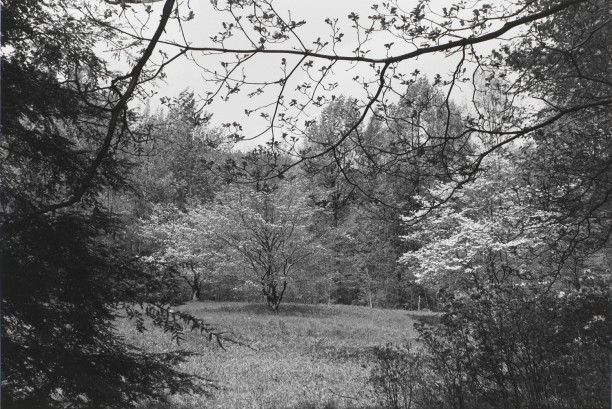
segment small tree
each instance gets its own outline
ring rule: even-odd
[[[218,242],[214,239],[210,226],[206,224],[206,220],[198,217],[199,213],[187,212],[181,212],[174,208],[163,210],[158,207],[149,220],[142,222],[141,233],[144,237],[154,240],[158,249],[144,259],[155,264],[163,270],[169,278],[177,277],[191,288],[191,300],[199,300],[203,283],[216,273],[217,267],[223,260],[223,254]]]
[[[235,262],[244,264],[249,268],[242,270],[251,272],[260,284],[268,305],[272,310],[277,310],[283,298],[289,278],[305,260],[314,253],[315,247],[311,240],[308,225],[314,210],[307,205],[302,184],[296,181],[285,181],[273,186],[265,184],[255,188],[251,186],[230,186],[227,191],[219,196],[217,204],[210,210],[200,208],[200,219],[214,218],[210,221],[215,225],[215,234],[218,240],[225,244],[229,255]]]
[[[507,155],[494,155],[495,162],[484,164],[488,167],[473,183],[455,194],[453,201],[434,211],[417,212],[416,218],[407,218],[411,225],[409,234],[404,237],[416,249],[403,254],[400,262],[412,267],[418,282],[440,288],[458,290],[485,285],[485,283],[498,284],[513,281],[542,279],[551,274],[551,254],[546,251],[558,237],[560,226],[555,222],[555,212],[535,208],[533,191],[525,182],[511,153]],[[446,184],[440,184],[430,192],[439,191],[430,198],[423,198],[423,202],[440,200],[452,187]]]

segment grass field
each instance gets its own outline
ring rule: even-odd
[[[180,368],[184,371],[216,380],[220,388],[213,392],[213,397],[185,396],[172,397],[172,405],[158,406],[143,404],[143,408],[272,408],[293,409],[374,408],[376,401],[368,385],[373,348],[390,342],[402,343],[416,336],[413,326],[414,320],[406,311],[371,309],[367,307],[288,304],[282,305],[278,313],[270,312],[263,304],[194,302],[180,308],[185,311],[235,332],[240,340],[252,346],[255,350],[226,343],[226,351],[197,333],[187,333],[181,347],[200,353]],[[150,351],[159,352],[173,350],[178,347],[160,330],[151,328],[144,336],[137,334],[130,321],[119,321],[119,328],[129,342]]]

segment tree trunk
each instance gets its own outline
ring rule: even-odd
[[[190,284],[192,289],[192,294],[191,299],[192,301],[196,301],[200,299],[201,293],[201,284],[198,280],[194,280],[193,284]]]
[[[278,311],[279,306],[282,300],[285,291],[288,284],[284,280],[282,288],[279,293],[277,289],[277,283],[272,283],[264,284],[262,291],[266,298],[267,306],[274,311]]]
[[[369,270],[366,266],[365,271],[367,283],[367,298],[368,304],[370,308],[373,308],[372,295],[372,289],[371,287],[372,281],[369,275]]]

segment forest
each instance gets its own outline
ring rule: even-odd
[[[2,276],[1,405],[6,408],[199,408],[226,386],[212,381],[228,350],[247,355],[275,344],[284,354],[319,360],[326,367],[345,351],[353,389],[359,376],[372,395],[362,401],[336,393],[325,401],[237,403],[231,407],[478,409],[609,409],[612,346],[612,5],[607,0],[391,1],[362,5],[347,3],[340,14],[299,15],[299,7],[280,0],[216,0],[194,4],[176,0],[7,0],[1,3],[0,275]],[[198,359],[209,363],[212,373],[203,377],[189,370]],[[283,350],[300,338],[308,347]],[[187,406],[188,396],[205,397]],[[351,327],[361,335],[351,344]]]

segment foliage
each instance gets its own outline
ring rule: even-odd
[[[278,169],[278,174],[308,161],[319,162],[317,168],[325,168],[324,162],[337,169],[351,187],[367,192],[356,174],[369,172],[354,165],[368,163],[377,172],[399,180],[440,179],[452,185],[451,194],[474,179],[486,157],[513,141],[531,138],[537,133],[587,112],[605,112],[611,103],[607,73],[609,66],[609,3],[603,0],[557,0],[550,2],[528,2],[509,0],[494,4],[479,0],[473,5],[461,2],[433,5],[421,0],[409,9],[395,1],[372,4],[369,9],[347,13],[344,18],[326,18],[324,26],[309,34],[306,29],[316,23],[285,16],[273,4],[253,0],[213,4],[216,10],[228,12],[223,30],[205,41],[173,42],[170,47],[195,52],[233,51],[222,57],[221,70],[205,70],[203,77],[211,86],[207,93],[207,103],[245,93],[250,98],[244,111],[247,116],[256,112],[269,123],[268,129],[279,142],[275,131],[282,129],[282,143],[277,146],[298,159]],[[424,56],[438,56],[447,60],[453,69],[430,72],[434,85],[425,84],[412,62]],[[390,141],[383,138],[375,141],[362,134],[368,119],[372,114],[397,137]],[[281,79],[260,79],[253,64],[255,55],[266,55],[282,74]],[[338,112],[337,127],[324,138],[320,134],[322,122],[302,118],[323,107],[323,115]],[[340,109],[338,87],[347,84],[358,89],[348,110]],[[494,104],[482,96],[495,87],[503,90],[504,96]],[[370,190],[369,196],[394,207],[393,201],[387,201],[387,190]],[[357,71],[354,76],[336,76],[341,67]],[[484,144],[473,144],[483,136],[488,142]],[[279,93],[270,91],[277,84],[282,86]],[[452,101],[467,100],[465,108]],[[580,90],[573,99],[569,90]],[[342,44],[351,44],[350,48],[341,50]],[[242,128],[237,120],[233,127]],[[427,183],[419,189],[428,190]],[[239,58],[232,53],[240,50]]]
[[[451,202],[445,206],[430,212],[426,210],[414,217],[422,217],[418,225],[413,225],[412,232],[403,238],[421,247],[405,254],[399,261],[413,266],[417,280],[437,287],[458,290],[472,286],[478,286],[485,282],[501,283],[519,279],[542,279],[549,274],[551,259],[547,250],[553,241],[558,241],[558,232],[561,228],[555,221],[555,212],[535,209],[532,189],[525,181],[513,160],[513,154],[502,156],[493,155],[490,166],[472,183],[455,194]],[[431,201],[447,196],[449,185],[439,184],[439,195]],[[409,222],[415,219],[405,218]]]
[[[349,174],[353,175],[355,160],[354,143],[347,143],[341,151],[337,151],[313,159],[304,164],[303,169],[307,178],[311,181],[313,187],[312,192],[317,205],[327,210],[332,218],[332,226],[337,227],[346,215],[346,211],[350,203],[355,200],[355,188],[354,181],[348,180]],[[355,100],[341,95],[322,111],[317,121],[308,130],[309,138],[302,154],[307,155],[334,144],[336,139],[354,125],[358,120],[355,110]]]
[[[207,221],[196,217],[191,213],[184,213],[175,208],[165,209],[158,208],[148,220],[142,222],[141,233],[142,238],[152,240],[156,249],[152,254],[142,258],[143,261],[151,263],[163,273],[162,281],[169,282],[177,278],[187,283],[191,290],[191,299],[196,300],[200,298],[203,283],[212,281],[213,276],[218,273],[218,267],[225,259],[222,246],[216,241],[212,232],[213,226],[205,224]]]
[[[561,247],[553,250],[558,268],[566,268],[572,264],[588,258],[595,253],[609,251],[610,226],[609,221],[612,214],[610,153],[612,117],[611,111],[601,105],[601,101],[608,101],[612,92],[612,86],[607,75],[611,66],[609,37],[612,30],[609,20],[604,16],[610,13],[610,2],[592,1],[582,7],[563,11],[557,19],[547,21],[539,27],[541,33],[529,32],[507,57],[509,66],[523,74],[515,86],[544,102],[544,106],[537,106],[537,116],[549,117],[561,107],[568,112],[564,118],[533,134],[533,146],[524,151],[525,159],[521,164],[530,175],[530,179],[537,189],[537,201],[542,209],[558,213],[564,231],[560,234]]]
[[[3,67],[3,123],[2,166],[0,170],[3,182],[3,218],[18,219],[17,215],[32,212],[51,203],[59,202],[75,190],[88,169],[91,155],[103,140],[108,113],[102,106],[103,93],[98,90],[97,83],[107,81],[111,74],[103,61],[92,52],[97,36],[113,40],[113,35],[84,19],[71,17],[72,4],[53,1],[44,5],[34,1],[10,1],[2,5],[2,46],[8,50],[2,57]],[[92,205],[102,186],[121,186],[120,170],[125,164],[112,154],[104,158],[98,170],[93,186],[84,200],[88,206]],[[92,31],[92,36],[78,36],[77,31]],[[123,146],[130,141],[119,137]]]
[[[612,342],[609,332],[610,318],[607,314],[611,297],[609,282],[592,277],[585,280],[583,290],[559,294],[543,291],[536,286],[497,286],[446,298],[446,310],[437,323],[426,324],[422,322],[414,325],[420,335],[416,345],[404,347],[389,345],[376,351],[376,360],[370,380],[384,407],[395,408],[585,408],[605,408],[608,404],[608,359]]]
[[[222,32],[193,40],[183,27],[196,18],[190,4],[164,0],[160,22],[150,35],[147,26],[154,8],[148,4],[138,12],[119,2],[13,0],[2,3],[3,137],[0,154],[2,186],[2,345],[2,403],[11,406],[126,406],[147,398],[160,399],[168,392],[200,390],[196,380],[169,367],[185,355],[153,355],[129,347],[112,327],[121,306],[142,332],[146,316],[180,342],[187,324],[220,340],[224,335],[201,320],[171,308],[178,278],[187,281],[197,299],[204,279],[223,269],[216,285],[243,272],[242,286],[260,286],[269,306],[277,310],[294,276],[314,284],[294,287],[325,290],[324,300],[374,305],[409,304],[436,289],[446,313],[438,327],[420,326],[423,355],[381,349],[378,383],[392,405],[410,404],[432,407],[600,407],[604,354],[610,348],[605,309],[609,302],[610,247],[612,207],[610,5],[606,0],[463,2],[441,6],[424,0],[407,10],[396,1],[372,5],[367,19],[352,11],[344,20],[328,18],[312,39],[303,35],[307,22],[281,16],[271,2],[255,0],[211,2],[213,10],[227,10]],[[169,114],[139,119],[128,105],[136,98],[150,97],[142,85],[163,75],[164,67],[184,56],[199,65],[199,54],[220,56],[221,68],[204,67],[201,76],[213,86],[199,95],[186,91],[168,102]],[[252,103],[239,109],[268,121],[271,142],[242,157],[232,151],[219,129],[209,128],[202,106],[246,92]],[[129,249],[130,221],[113,216],[101,196],[119,194],[132,181],[133,215],[144,218],[142,234]],[[454,62],[449,74],[433,73],[431,83],[412,68],[411,60],[436,53]],[[359,98],[337,96],[335,74],[344,63],[360,72],[351,80],[363,89]],[[249,63],[263,55],[278,63],[280,79],[252,79]],[[112,72],[101,53],[106,52],[131,68],[124,74]],[[426,384],[413,382],[421,370],[442,388],[436,396]],[[223,125],[233,138],[241,139],[241,123]],[[353,51],[341,52],[341,42],[357,44]],[[321,108],[320,120],[302,119]],[[136,166],[134,154],[151,158]],[[155,204],[177,208],[158,213]],[[456,104],[458,90],[465,105]]]
[[[204,391],[194,380],[171,367],[190,355],[181,353],[152,355],[125,344],[121,336],[115,332],[112,323],[117,316],[116,301],[141,299],[137,288],[152,287],[149,277],[128,255],[125,249],[113,244],[97,229],[108,228],[109,223],[100,216],[75,213],[38,218],[36,224],[30,224],[4,237],[2,244],[3,260],[2,266],[3,308],[2,343],[2,388],[3,407],[63,407],[67,401],[79,407],[124,407],[144,398],[165,399],[167,392]]]
[[[607,387],[608,367],[606,362],[610,349],[608,306],[610,301],[609,283],[596,281],[585,285],[585,289],[560,295],[544,292],[536,287],[500,287],[471,292],[463,296],[450,299],[448,310],[439,327],[419,326],[420,338],[424,343],[428,355],[429,369],[442,385],[440,400],[447,407],[517,408],[532,407],[567,408],[602,408],[608,405]]]
[[[139,162],[132,170],[130,177],[133,186],[132,191],[136,201],[135,212],[138,217],[148,217],[154,204],[165,205],[173,205],[183,210],[191,204],[211,201],[220,188],[223,180],[214,164],[222,163],[224,158],[228,155],[231,145],[223,136],[220,130],[209,125],[211,115],[203,112],[197,108],[193,92],[183,91],[175,98],[167,101],[168,112],[152,114],[145,111],[139,127],[148,134],[148,140],[138,146]]]
[[[286,180],[274,185],[265,184],[259,188],[231,186],[217,198],[218,203],[211,212],[200,211],[198,218],[203,221],[210,218],[216,236],[233,254],[229,257],[248,269],[253,280],[259,284],[269,307],[276,310],[281,302],[291,276],[304,261],[316,251],[316,245],[312,243],[307,226],[315,210],[307,206],[307,199],[301,195],[302,184],[294,180]]]
[[[417,406],[422,390],[430,379],[426,379],[426,373],[424,369],[424,360],[420,353],[409,343],[404,347],[399,347],[388,343],[386,346],[375,349],[375,364],[372,370],[370,381],[377,395],[382,401],[382,407],[392,409],[409,409]]]
[[[127,75],[115,75],[95,52],[98,46],[121,43],[122,37],[95,18],[103,18],[99,8],[83,9],[77,1],[9,1],[2,3],[2,87],[3,137],[0,149],[0,175],[3,181],[1,254],[2,290],[2,406],[30,408],[77,407],[128,407],[145,398],[164,401],[169,393],[184,392],[206,393],[206,384],[177,370],[174,366],[192,354],[180,352],[151,354],[126,344],[113,325],[123,303],[159,302],[160,288],[145,268],[134,260],[124,239],[120,219],[104,208],[101,194],[126,188],[127,157],[142,134],[133,130],[134,115],[127,108],[156,40],[151,42]],[[157,322],[176,335],[185,323],[200,324],[194,317],[172,315],[164,305],[156,304],[147,313],[163,317]],[[168,0],[158,30],[160,34],[174,4]]]

